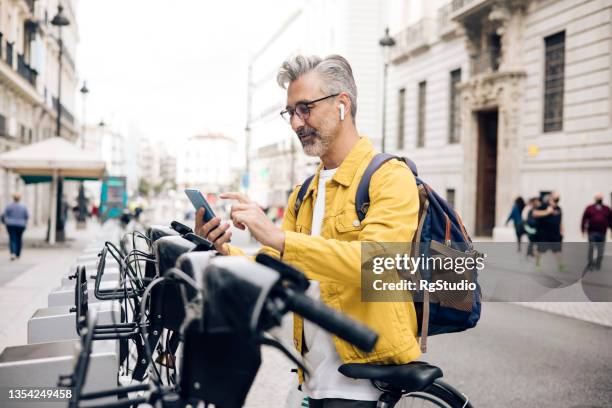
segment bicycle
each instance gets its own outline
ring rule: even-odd
[[[237,408],[242,407],[261,363],[260,346],[274,346],[308,375],[308,371],[299,355],[265,333],[281,324],[282,317],[289,312],[295,312],[344,340],[366,351],[372,350],[378,335],[363,325],[303,294],[310,283],[301,272],[278,260],[262,254],[258,255],[254,263],[244,258],[215,256],[214,251],[187,252],[176,258],[176,266],[158,272],[157,277],[146,287],[139,302],[142,310],[139,315],[143,320],[148,299],[160,278],[172,279],[174,283],[189,289],[193,296],[183,296],[184,312],[172,326],[179,333],[183,346],[176,359],[179,373],[176,383],[162,384],[158,373],[151,378],[152,384],[143,384],[84,395],[81,389],[86,377],[86,361],[90,348],[86,344],[88,329],[82,329],[84,347],[68,385],[73,387],[74,400],[71,407],[79,407],[81,399],[92,400],[106,396],[126,396],[128,392],[139,391],[149,393],[145,396],[119,399],[113,406],[135,406],[143,402],[158,404],[165,408],[183,407],[200,403],[213,404],[218,408]],[[408,364],[392,366],[379,366],[371,364],[345,364],[338,369],[347,377],[368,379],[382,392],[376,407],[383,408],[434,407],[467,408],[472,406],[466,396],[441,380],[443,370],[423,362],[413,362]],[[149,345],[147,331],[151,323],[141,324],[145,346]],[[153,364],[151,349],[147,346],[148,364]]]

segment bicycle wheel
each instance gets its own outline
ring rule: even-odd
[[[398,408],[458,408],[472,408],[472,406],[466,398],[451,386],[441,381],[437,381],[423,391],[407,394],[399,400],[395,407]]]

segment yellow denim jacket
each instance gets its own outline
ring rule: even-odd
[[[367,325],[380,335],[373,352],[365,352],[333,335],[333,340],[341,360],[346,363],[359,363],[402,364],[415,360],[421,353],[416,337],[417,321],[414,307],[411,302],[361,302],[361,241],[382,242],[410,242],[417,228],[419,201],[414,176],[404,163],[394,160],[387,162],[373,175],[370,185],[371,204],[364,220],[360,224],[355,209],[355,194],[360,180],[368,164],[376,152],[368,138],[362,137],[350,152],[326,186],[325,213],[320,236],[311,236],[312,215],[317,193],[320,164],[309,187],[296,218],[294,207],[300,185],[296,187],[290,196],[282,226],[286,236],[282,260],[305,272],[308,279],[320,281],[321,300],[329,306]],[[294,315],[294,345],[302,354],[303,336],[303,319]],[[238,248],[230,246],[230,255],[243,255]],[[265,246],[262,251],[278,256],[279,252]]]

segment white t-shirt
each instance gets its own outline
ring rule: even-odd
[[[316,399],[337,398],[354,400],[375,401],[379,398],[381,392],[372,386],[369,380],[358,380],[349,378],[338,372],[338,367],[343,364],[337,352],[330,334],[309,321],[304,320],[304,341],[308,350],[304,357],[311,370],[310,377],[307,377],[302,387],[304,393],[310,397]],[[322,225],[325,213],[325,206],[326,184],[333,176],[337,169],[321,170],[319,176],[318,191],[313,212],[311,235],[320,235]],[[320,287],[318,281],[311,280],[307,295],[314,299],[320,299]]]

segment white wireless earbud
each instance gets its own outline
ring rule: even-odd
[[[345,116],[345,106],[344,104],[340,104],[339,108],[340,110],[340,120],[343,121]]]

